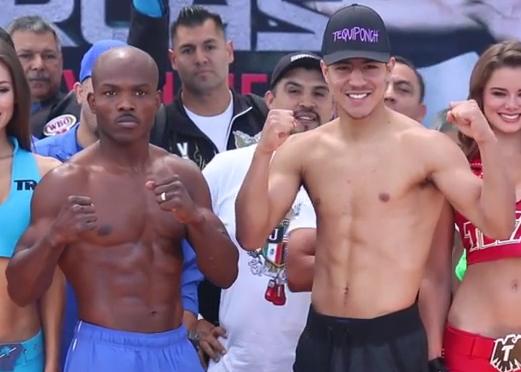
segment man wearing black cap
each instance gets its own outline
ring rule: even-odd
[[[306,327],[297,346],[294,371],[375,371],[428,372],[427,341],[416,302],[418,291],[423,280],[433,234],[445,199],[494,239],[508,238],[514,226],[514,188],[503,169],[494,134],[474,101],[452,103],[448,116],[450,121],[478,143],[487,172],[482,180],[473,176],[461,150],[446,136],[424,128],[409,118],[386,107],[384,103],[385,87],[394,64],[384,23],[377,13],[365,6],[353,5],[342,9],[331,16],[324,33],[322,71],[335,100],[338,118],[312,131],[288,138],[295,125],[294,115],[290,111],[278,113],[276,120],[268,121],[255,151],[251,165],[237,198],[237,239],[243,248],[254,250],[288,211],[301,185],[305,186],[317,214],[317,243],[311,306]],[[432,370],[440,370],[441,366],[432,364]]]
[[[304,327],[310,301],[309,293],[293,293],[287,290],[285,259],[285,233],[290,219],[299,213],[300,202],[308,196],[302,191],[291,210],[270,233],[265,235],[263,241],[253,253],[240,250],[239,275],[232,287],[222,291],[219,312],[219,322],[221,326],[211,330],[215,337],[224,336],[218,341],[208,336],[201,335],[200,348],[212,358],[208,371],[213,372],[272,372],[289,371],[293,365],[298,338]],[[320,70],[320,57],[312,53],[298,52],[286,55],[280,59],[272,73],[270,89],[265,95],[266,104],[271,109],[267,123],[275,117],[277,112],[284,111],[292,112],[296,121],[295,133],[313,129],[332,118],[333,110],[332,98]],[[217,154],[204,169],[203,173],[209,186],[214,213],[222,220],[231,237],[235,235],[235,198],[254,154],[256,145]],[[259,344],[264,352],[258,354]]]

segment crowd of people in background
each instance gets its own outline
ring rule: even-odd
[[[273,67],[265,96],[236,93],[227,82],[235,52],[220,15],[194,4],[171,16],[167,0],[133,0],[128,40],[99,40],[86,51],[79,67],[79,78],[70,92],[62,92],[63,54],[55,26],[35,14],[17,18],[0,31],[0,372],[208,371],[213,372],[470,372],[521,372],[521,172],[516,165],[521,163],[521,40],[507,40],[491,45],[481,56],[472,70],[468,100],[448,103],[431,130],[421,125],[429,108],[423,101],[428,87],[412,62],[393,53],[385,22],[374,9],[353,3],[332,11],[325,29],[320,54],[303,50],[284,54]],[[162,78],[171,66],[182,82],[173,104],[161,103]]]

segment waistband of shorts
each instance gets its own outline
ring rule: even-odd
[[[43,355],[44,349],[44,344],[43,335],[40,329],[35,335],[28,339],[20,342],[8,343],[0,343],[0,355],[7,353],[16,352],[13,348],[20,347],[23,349],[17,359],[15,366],[22,365],[31,361]],[[3,351],[6,347],[10,348]]]
[[[103,327],[83,321],[78,321],[75,330],[75,339],[82,340],[88,340],[103,343],[137,347],[151,347],[149,348],[169,346],[176,343],[187,340],[187,330],[183,324],[176,329],[155,333],[146,333],[127,331]]]
[[[311,332],[320,334],[325,332],[344,333],[373,341],[386,340],[397,336],[404,335],[423,330],[423,326],[421,322],[417,305],[416,303],[408,308],[374,318],[365,319],[363,318],[348,318],[331,316],[317,313],[311,304],[309,313],[307,326]]]
[[[443,346],[445,350],[450,350],[455,353],[471,356],[475,358],[490,359],[495,345],[495,339],[483,336],[458,329],[451,326],[447,325],[445,329]]]

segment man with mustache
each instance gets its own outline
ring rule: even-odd
[[[80,115],[80,122],[72,127],[69,131],[42,139],[36,142],[33,150],[40,155],[53,157],[63,162],[67,161],[74,155],[98,141],[97,118],[88,105],[87,96],[93,92],[92,79],[92,71],[97,60],[101,54],[113,48],[127,46],[124,42],[116,40],[102,40],[93,44],[83,57],[81,62],[80,77],[80,82],[75,83],[74,88],[75,95],[81,108]],[[194,250],[184,240],[182,245],[184,262],[182,278],[182,294],[184,313],[184,323],[189,329],[195,323],[198,312],[197,286],[202,279],[202,275],[196,266]],[[73,336],[74,327],[78,319],[76,299],[72,287],[68,284],[66,307],[62,338],[62,365],[64,365],[66,354]]]
[[[394,56],[396,62],[391,72],[389,82],[385,92],[384,101],[387,106],[398,112],[403,114],[420,123],[422,123],[426,113],[426,107],[423,102],[425,95],[425,87],[424,80],[411,61],[401,56]]]
[[[293,293],[287,290],[285,261],[286,251],[286,231],[289,221],[299,213],[300,204],[308,197],[303,190],[285,218],[281,221],[257,250],[249,253],[243,250],[239,252],[239,275],[233,286],[222,291],[219,312],[219,327],[199,335],[201,349],[211,357],[208,371],[213,372],[271,372],[290,371],[294,360],[294,352],[299,335],[303,329],[310,302],[309,293]],[[307,52],[294,52],[281,58],[273,71],[270,83],[270,90],[265,93],[265,101],[270,110],[265,126],[276,120],[281,111],[292,111],[296,122],[295,133],[311,130],[332,118],[333,112],[332,97],[320,71],[320,56]],[[256,145],[228,151],[216,155],[204,169],[203,173],[209,185],[214,213],[223,221],[230,236],[235,237],[235,199],[255,152]],[[260,347],[264,352],[256,352]]]
[[[88,104],[97,117],[99,141],[84,150],[48,176],[42,182],[33,199],[32,224],[19,242],[7,273],[10,293],[16,303],[22,306],[38,298],[47,285],[50,274],[58,264],[77,295],[80,319],[67,358],[65,371],[112,371],[118,368],[124,371],[201,371],[200,363],[182,324],[183,310],[181,299],[182,241],[186,238],[195,249],[200,270],[218,286],[229,287],[237,275],[237,252],[218,218],[211,212],[208,188],[198,168],[191,163],[149,144],[149,133],[160,102],[160,93],[157,89],[158,69],[150,56],[137,48],[122,47],[112,49],[99,56],[92,74],[93,92],[88,95]]]
[[[9,25],[7,30],[13,39],[18,56],[23,67],[31,89],[32,103],[31,126],[33,135],[37,138],[47,137],[66,132],[80,121],[80,106],[74,89],[67,93],[61,90],[61,86],[63,70],[63,58],[60,42],[54,25],[37,16],[24,16],[16,19]],[[156,8],[163,7],[168,15],[168,0],[133,0],[131,8],[131,19],[127,43],[141,48],[145,45],[149,45],[147,51],[154,55],[164,52],[168,45],[168,39],[164,38],[156,42],[150,42],[150,35],[154,35],[168,26],[168,18],[155,19],[149,17],[150,6],[156,4]],[[160,65],[162,73],[166,68],[167,63],[163,58],[156,61]],[[160,74],[158,83],[158,87],[162,87],[164,79],[164,74]],[[142,32],[146,28],[146,33]]]
[[[61,91],[61,85],[63,69],[63,58],[59,39],[55,27],[38,16],[26,16],[15,19],[8,27],[8,31],[13,40],[18,57],[24,69],[25,74],[30,87],[32,100],[31,127],[33,135],[39,138],[66,131],[76,123],[79,116],[79,107],[75,101],[73,94],[66,94]],[[53,126],[44,127],[47,122],[55,116],[52,111],[64,111],[69,116],[63,116],[55,122]]]

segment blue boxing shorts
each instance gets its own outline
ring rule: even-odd
[[[138,333],[106,328],[81,321],[79,321],[75,330],[75,334],[68,351],[64,372],[112,372],[116,371],[135,372],[188,372],[203,372],[198,356],[193,346],[188,340],[186,327],[182,326],[173,330],[157,333]]]
[[[38,331],[36,335],[24,341],[18,343],[0,344],[0,372],[42,372],[44,368],[44,345],[42,332]]]

